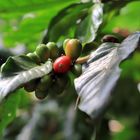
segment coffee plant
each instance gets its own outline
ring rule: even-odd
[[[7,0],[0,2],[1,24],[0,31],[1,33],[2,47],[0,47],[0,104],[0,139],[5,140],[84,140],[128,140],[132,139],[139,140],[140,122],[140,116],[139,106],[140,94],[140,36],[139,11],[140,2],[137,0],[114,1],[98,0],[93,1],[75,0],[68,1],[62,0],[45,0],[39,1],[35,0],[31,1],[16,1]]]

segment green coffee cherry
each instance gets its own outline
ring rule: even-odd
[[[68,82],[68,76],[66,74],[62,74],[64,75],[58,76],[56,77],[55,81],[49,91],[50,94],[53,95],[60,95],[64,90],[65,89]]]
[[[71,70],[73,74],[77,77],[79,77],[82,73],[82,68],[81,64],[74,64],[73,68]]]
[[[50,75],[44,75],[46,76],[42,77],[37,87],[39,89],[43,91],[44,89],[44,91],[49,89],[52,84],[53,81]]]
[[[50,52],[50,57],[53,61],[54,60],[58,57],[59,57],[59,49],[55,43],[53,42],[48,42],[46,45],[48,48]]]
[[[38,45],[35,52],[36,52],[36,53],[39,57],[41,61],[42,63],[43,61],[43,63],[47,61],[47,60],[50,56],[50,52],[46,45],[45,44],[42,44]]]
[[[35,93],[36,97],[39,99],[43,99],[47,96],[49,88],[51,87],[53,81],[52,80],[51,76],[49,75],[45,75],[47,76],[42,77],[36,88]]]
[[[38,99],[42,100],[43,99],[48,95],[48,91],[44,91],[37,89],[35,91],[35,95]]]
[[[27,56],[33,61],[37,64],[41,63],[40,62],[40,59],[38,55],[34,52],[35,53],[28,53]]]
[[[24,89],[28,92],[32,92],[35,91],[36,88],[38,83],[38,80],[34,79],[36,80],[32,80],[24,85]]]
[[[76,60],[81,54],[82,49],[82,45],[78,39],[68,39],[64,41],[63,46],[66,56],[72,57],[71,58],[72,60]]]
[[[56,77],[56,82],[59,86],[60,88],[64,88],[68,82],[68,78],[67,74],[64,74],[58,77]]]

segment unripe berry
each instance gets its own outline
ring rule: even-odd
[[[44,75],[46,76],[42,77],[37,86],[36,85],[35,96],[39,99],[44,99],[48,94],[49,89],[51,86],[53,81],[52,80],[51,76],[49,75]]]
[[[82,65],[80,64],[74,64],[74,65],[71,71],[72,71],[73,75],[74,73],[76,77],[80,76],[82,73]]]
[[[50,58],[54,60],[58,57],[59,57],[59,49],[55,43],[53,42],[48,42],[46,45],[48,48],[50,52]]]
[[[24,83],[24,88],[27,92],[31,92],[35,91],[36,88],[38,83],[38,80],[34,79],[36,80],[32,80],[25,84]]]
[[[28,53],[27,56],[33,61],[37,64],[41,63],[40,62],[40,59],[38,55],[34,52],[35,53]]]
[[[64,75],[57,75],[55,78],[54,84],[52,86],[49,91],[49,94],[52,96],[56,95],[60,95],[62,92],[63,94],[63,92],[66,88],[67,85],[69,81],[69,78],[67,74],[62,74]]]
[[[49,75],[44,75],[46,76],[42,77],[38,85],[37,84],[37,88],[43,91],[48,90],[50,86],[51,86],[53,81],[52,80],[51,76]]]
[[[36,52],[36,53],[39,57],[41,61],[42,63],[43,61],[43,63],[47,61],[47,60],[50,56],[50,52],[46,45],[45,44],[42,44],[38,45],[35,52]]]
[[[41,100],[45,98],[48,94],[48,91],[43,91],[39,89],[36,89],[35,92],[36,99],[37,98]]]

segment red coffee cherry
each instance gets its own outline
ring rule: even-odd
[[[60,56],[62,57],[58,57],[55,61],[53,65],[54,72],[59,73],[65,73],[69,71],[70,70],[71,62],[71,58],[68,56]]]

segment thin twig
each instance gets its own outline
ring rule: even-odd
[[[75,107],[74,109],[76,110],[80,101],[80,96],[78,96],[76,100]]]

